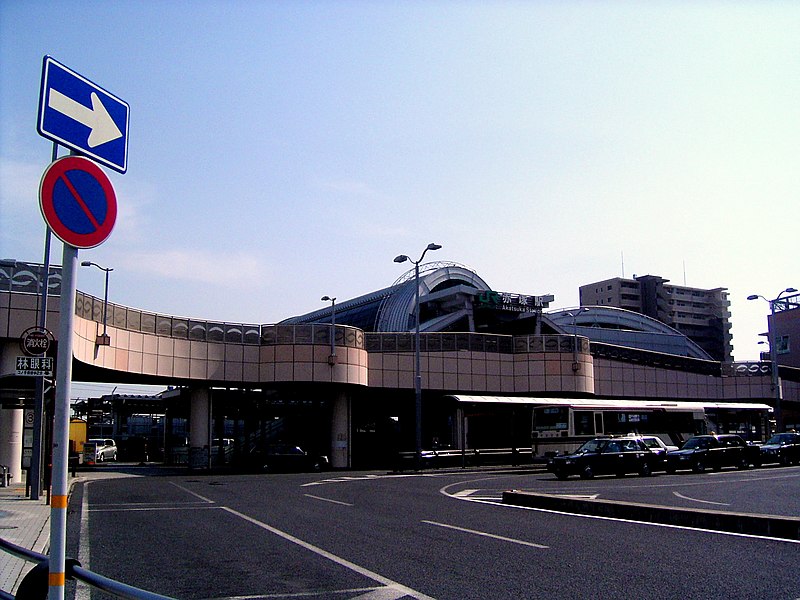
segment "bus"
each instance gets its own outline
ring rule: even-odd
[[[532,451],[534,456],[550,456],[574,451],[585,441],[594,437],[631,434],[656,435],[667,445],[681,446],[685,440],[697,434],[713,433],[735,433],[750,441],[762,441],[769,430],[769,421],[772,408],[767,404],[690,401],[680,401],[540,398],[531,400],[532,410]]]

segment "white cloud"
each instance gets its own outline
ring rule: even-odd
[[[254,256],[244,253],[223,254],[202,250],[175,249],[162,251],[143,251],[126,253],[120,257],[117,264],[122,268],[167,280],[197,282],[216,287],[232,288],[243,285],[251,287],[266,279],[267,273],[264,263]]]
[[[0,204],[6,216],[10,212],[18,212],[25,213],[30,212],[32,205],[38,213],[38,198],[39,186],[44,169],[42,162],[28,162],[0,157]]]

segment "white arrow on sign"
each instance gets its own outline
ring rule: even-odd
[[[51,88],[49,92],[48,106],[54,110],[92,129],[87,142],[89,147],[93,148],[122,137],[122,134],[98,96],[95,92],[91,92],[92,109],[88,108],[56,90]]]

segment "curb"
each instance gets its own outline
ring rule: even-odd
[[[674,525],[732,533],[756,535],[792,540],[800,540],[800,517],[753,514],[712,510],[701,510],[678,507],[670,507],[618,501],[567,498],[551,495],[511,490],[503,493],[503,504],[551,510],[576,514],[614,518],[619,518],[652,523]]]

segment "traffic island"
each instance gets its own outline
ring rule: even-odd
[[[702,510],[652,505],[620,501],[589,499],[566,498],[562,496],[512,490],[503,493],[504,504],[576,514],[680,526],[733,533],[755,535],[794,540],[800,540],[800,517],[754,514],[713,510]]]

